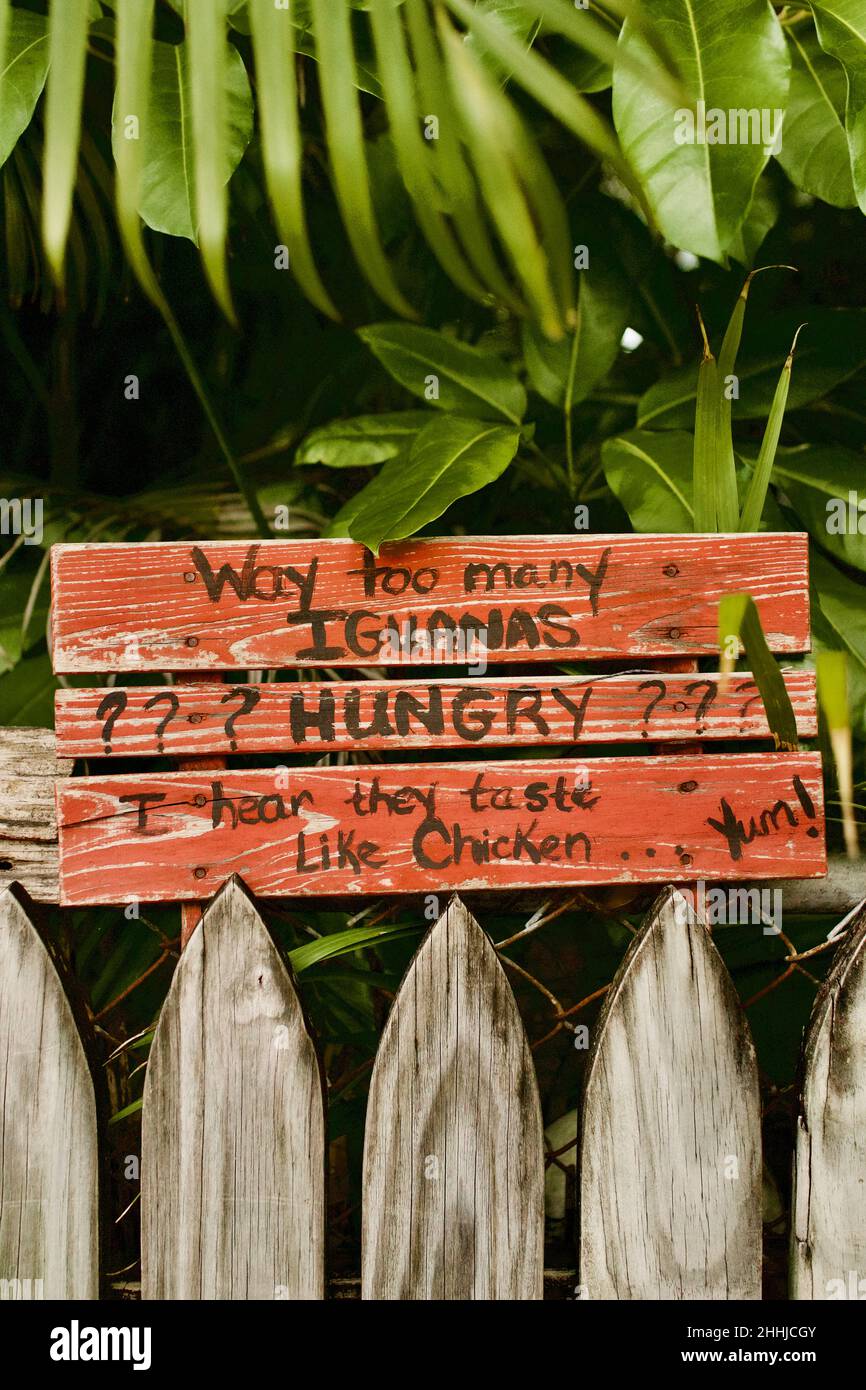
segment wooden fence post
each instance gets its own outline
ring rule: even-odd
[[[251,899],[237,879],[231,879],[212,902],[181,956],[154,1036],[145,1084],[142,1126],[142,1296],[147,1299],[315,1299],[324,1298],[325,1232],[325,1125],[321,1071],[291,977]]]
[[[94,1086],[82,1043],[60,976],[30,918],[19,888],[0,890],[0,1290],[0,1298],[91,1299],[98,1298],[98,1149]]]
[[[866,905],[857,913],[815,1002],[803,1045],[801,1104],[797,1127],[792,1204],[791,1260],[791,1297],[803,1300],[866,1298],[866,1025]]]
[[[696,919],[681,892],[668,888],[660,895],[620,966],[599,1019],[585,1083],[580,1142],[580,1283],[589,1299],[758,1299],[761,1295],[761,1150],[758,1076],[751,1036],[732,982],[703,924]]]
[[[362,1297],[368,1299],[538,1299],[542,1297],[544,1160],[541,1115],[534,1068],[516,1002],[491,942],[456,896],[422,942],[403,981],[386,1024],[374,1066],[366,1123],[363,1184]]]

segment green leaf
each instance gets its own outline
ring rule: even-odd
[[[733,669],[735,658],[730,655],[731,638],[740,639],[745,649],[747,666],[752,673],[762,698],[769,726],[777,746],[786,750],[796,749],[798,745],[796,720],[790,698],[779,666],[769,649],[755,602],[748,593],[725,594],[719,601],[719,644],[722,655],[721,664],[723,672]]]
[[[522,420],[527,404],[525,390],[508,365],[499,358],[431,329],[397,323],[379,323],[359,329],[358,334],[394,379],[415,395],[440,409],[487,419],[504,418],[516,424]]]
[[[866,309],[809,308],[806,314],[810,326],[798,348],[797,363],[790,390],[788,409],[793,411],[821,397],[866,365]],[[734,419],[766,418],[770,412],[781,367],[793,336],[805,315],[786,311],[754,316],[746,329],[738,362],[739,398],[733,402]],[[697,367],[690,365],[666,375],[643,395],[638,407],[638,425],[655,429],[679,429],[689,427],[693,419],[697,379]]]
[[[729,253],[740,265],[749,268],[754,264],[757,253],[769,232],[777,222],[779,215],[779,204],[774,193],[771,180],[767,175],[763,175],[757,184],[747,216],[730,244]]]
[[[311,0],[319,65],[319,78],[326,125],[327,145],[337,198],[350,243],[360,267],[378,296],[396,312],[411,318],[418,317],[398,286],[382,246],[371,194],[360,105],[354,84],[355,62],[350,10],[344,0]]]
[[[350,468],[371,466],[396,457],[405,457],[418,433],[431,421],[431,412],[406,411],[335,420],[311,432],[299,447],[294,461],[298,465],[321,464],[333,468]]]
[[[652,0],[650,12],[653,32],[671,56],[683,89],[682,99],[663,95],[643,78],[626,59],[654,60],[650,41],[629,18],[624,25],[613,80],[614,123],[625,154],[642,184],[663,235],[676,246],[724,264],[748,211],[758,179],[767,162],[775,135],[773,113],[786,107],[790,63],[781,27],[767,0]],[[758,142],[697,143],[702,126],[695,113],[724,112],[726,138],[729,112],[767,111],[770,119]]]
[[[207,277],[215,297],[228,318],[235,322],[226,264],[226,247],[228,228],[228,194],[224,175],[229,139],[229,116],[227,92],[228,64],[226,16],[227,0],[186,0],[185,17],[189,55],[189,101],[195,174],[195,207],[199,246]]]
[[[807,30],[798,26],[788,29],[792,59],[790,96],[783,129],[782,146],[776,158],[796,187],[835,206],[846,207],[857,205],[844,120],[846,89],[845,74],[837,62],[822,51],[813,28],[810,24]]]
[[[28,127],[46,80],[49,59],[46,21],[42,16],[18,9],[13,9],[8,12],[8,26],[5,58],[0,64],[0,165],[6,161],[24,130]]]
[[[775,460],[790,388],[793,360],[797,340],[796,336],[782,369],[757,460],[740,519],[739,528],[743,532],[755,531],[759,529]]]
[[[117,1112],[110,1116],[108,1123],[114,1125],[141,1111],[143,1104],[143,1098],[140,1098],[127,1105]]]
[[[861,211],[866,212],[866,0],[815,0],[812,7],[821,47],[843,65],[847,80],[847,90],[845,104],[845,130],[850,157],[854,191]]]
[[[46,254],[56,282],[63,284],[65,253],[72,213],[73,193],[76,182],[89,22],[89,0],[51,0],[48,23],[50,68],[47,86],[43,167],[43,199],[42,230]]]
[[[845,650],[849,656],[849,677],[853,722],[858,738],[866,738],[866,587],[851,580],[813,549],[810,558],[811,578],[819,612],[815,614],[813,602],[813,629],[819,645],[824,649]]]
[[[475,492],[500,476],[514,457],[519,443],[519,431],[514,428],[454,416],[433,419],[418,436],[408,460],[397,458],[386,463],[379,474],[359,495],[349,529],[352,537],[377,553],[382,542],[402,539],[412,535],[445,512],[454,501]]]
[[[421,928],[413,926],[399,925],[398,926],[356,927],[328,934],[292,950],[288,954],[293,969],[297,975],[322,961],[353,952],[364,947],[420,934]]]
[[[777,455],[774,478],[804,526],[820,545],[846,564],[866,572],[866,510],[860,511],[857,504],[862,495],[864,472],[864,456],[838,446],[804,445],[794,449],[780,450]]]
[[[604,253],[593,245],[588,266],[580,275],[576,335],[553,343],[531,325],[525,325],[523,331],[524,356],[531,385],[550,404],[562,409],[565,402],[570,373],[574,373],[571,399],[573,406],[584,400],[607,375],[618,357],[623,333],[628,324],[632,301],[631,287],[618,266],[605,258]]]
[[[5,674],[0,682],[0,725],[53,728],[54,719],[54,695],[57,685],[53,672],[50,657],[46,654],[26,656],[16,664],[15,669]]]
[[[116,198],[120,230],[126,252],[141,285],[155,304],[162,307],[163,298],[144,247],[139,209],[142,196],[145,143],[149,126],[153,40],[154,0],[117,0],[117,24],[115,49],[117,81],[112,130],[112,142],[116,165]]]
[[[695,528],[692,471],[693,438],[691,433],[642,431],[638,429],[605,441],[602,447],[602,461],[608,484],[625,509],[636,531],[653,533],[675,533],[692,532]]]
[[[844,838],[849,859],[857,859],[859,851],[854,801],[852,733],[848,693],[847,655],[842,651],[824,652],[817,653],[816,668],[818,702],[826,721],[835,764],[840,806],[842,812]]]
[[[153,46],[153,63],[149,126],[144,141],[141,214],[147,224],[155,230],[196,241],[196,204],[193,141],[190,120],[191,101],[189,75],[190,58],[188,44],[173,45],[157,42]],[[242,157],[251,137],[253,120],[252,96],[244,64],[237,50],[226,44],[225,92],[228,109],[228,137],[223,147],[222,179],[227,183]]]
[[[289,251],[291,268],[310,300],[331,317],[338,317],[333,303],[319,276],[312,253],[304,210],[302,179],[302,144],[298,111],[295,65],[296,35],[294,10],[278,10],[272,0],[251,0],[249,13],[258,87],[258,107],[261,126],[263,159],[269,195],[279,233]]]

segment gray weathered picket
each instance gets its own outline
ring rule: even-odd
[[[816,1000],[804,1041],[800,1114],[797,1126],[792,1204],[790,1280],[792,1298],[807,1300],[866,1298],[866,998],[866,903],[856,915]]]
[[[18,888],[0,890],[0,1298],[91,1299],[98,1297],[98,1182],[96,1106],[93,1082],[80,1036],[61,979],[31,919]]]
[[[70,776],[73,759],[57,757],[54,731],[16,726],[0,729],[0,888],[17,881],[36,902],[57,902],[59,897],[57,827],[55,803],[55,779]]]
[[[580,1147],[580,1283],[588,1298],[643,1299],[758,1299],[761,1293],[761,1142],[758,1079],[753,1043],[732,983],[703,923],[694,917],[683,895],[670,887],[662,893],[630,947],[609,992],[597,1026],[585,1084]]]
[[[367,1299],[540,1299],[543,1287],[543,1198],[544,1164],[541,1112],[533,1063],[514,997],[491,942],[456,896],[420,945],[392,1007],[377,1054],[368,1104],[363,1173],[362,1296]]]
[[[318,1299],[324,1297],[325,1187],[325,1124],[322,1081],[318,1060],[291,977],[257,910],[238,880],[231,880],[215,898],[182,954],[152,1044],[145,1087],[142,1122],[142,1292],[145,1299]]]

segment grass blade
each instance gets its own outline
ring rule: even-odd
[[[779,379],[761,446],[739,522],[739,531],[758,531],[775,459],[790,387],[793,358],[799,334],[804,324],[797,331]]]
[[[57,285],[62,289],[64,282],[64,261],[71,219],[79,149],[90,9],[89,0],[51,0],[49,15],[49,71],[46,96],[42,226],[46,255]]]
[[[119,227],[126,254],[143,290],[158,308],[163,306],[163,296],[145,250],[139,213],[145,132],[147,128],[151,76],[154,0],[117,0],[116,12],[117,22],[115,51],[116,73],[115,122],[116,202]]]
[[[539,180],[550,177],[539,151],[533,147],[510,103],[458,35],[440,14],[440,29],[450,73],[451,88],[487,207],[540,327],[549,338],[560,339],[564,334],[563,314],[551,274],[551,267],[561,235],[555,204],[546,199]],[[541,190],[542,198],[534,197],[531,207],[525,194]],[[552,235],[552,243],[546,243],[545,232]],[[562,206],[554,188],[552,197]]]
[[[227,110],[226,106],[227,0],[186,0],[185,11],[189,52],[191,118],[193,135],[195,176],[195,202],[198,241],[207,277],[217,301],[230,321],[235,322],[226,266],[226,247],[228,224],[228,191],[224,176],[227,161],[225,152]]]
[[[459,135],[459,123],[449,89],[445,67],[431,27],[426,0],[406,0],[405,8],[420,97],[427,113],[436,113],[438,118],[438,139],[434,142],[436,161],[435,181],[441,189],[446,207],[472,266],[490,293],[517,315],[526,315],[527,310],[508,282],[499,263],[480,206],[476,184],[466,161]]]
[[[776,747],[785,751],[793,751],[799,747],[795,716],[780,668],[768,647],[756,605],[748,593],[724,595],[719,604],[719,642],[723,677],[729,675],[734,666],[741,641],[745,649],[747,662],[759,690]],[[724,678],[721,687],[726,685]]]
[[[698,318],[703,341],[703,353],[699,369],[695,421],[693,463],[693,487],[694,523],[696,532],[712,532],[717,530],[716,456],[718,440],[720,391],[717,362],[712,353],[701,314],[698,308]]]
[[[818,653],[816,660],[817,690],[820,707],[826,721],[836,769],[840,805],[842,813],[843,834],[848,857],[855,860],[859,855],[858,837],[854,809],[853,751],[848,692],[847,655],[843,652],[825,652]]]
[[[420,130],[420,114],[415,107],[413,74],[409,59],[400,12],[394,9],[391,0],[373,0],[371,17],[378,58],[378,69],[388,112],[390,129],[400,172],[415,206],[419,223],[432,249],[449,277],[469,296],[485,303],[489,295],[467,264],[450,228],[437,207],[439,197],[430,169],[430,150]]]
[[[289,250],[291,268],[306,295],[323,312],[336,320],[338,313],[318,273],[309,240],[302,190],[302,143],[299,121],[292,16],[290,11],[276,8],[273,0],[250,0],[249,15],[258,89],[258,107],[261,130],[263,160],[269,196],[278,233]]]
[[[399,289],[382,246],[372,200],[358,93],[354,83],[355,59],[351,27],[351,10],[346,0],[312,0],[312,11],[329,152],[339,206],[355,257],[370,283],[382,300],[398,313],[415,319],[418,315]]]

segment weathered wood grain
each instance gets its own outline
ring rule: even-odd
[[[57,545],[52,548],[53,659],[56,672],[226,670],[310,666],[473,664],[479,649],[434,650],[434,635],[453,630],[462,638],[483,629],[483,650],[489,662],[717,653],[718,600],[725,592],[746,591],[754,596],[771,649],[801,652],[809,647],[807,536],[766,533],[704,536],[583,535],[412,540],[385,547],[377,560],[363,547],[345,539],[292,541]]]
[[[227,686],[215,683],[176,686],[57,690],[56,704],[57,747],[68,757],[179,755],[421,749],[428,748],[592,744],[650,740],[661,743],[697,739],[765,739],[770,736],[764,708],[751,674],[739,671],[724,689],[719,675],[660,675],[646,671],[612,676],[421,681],[293,682]],[[803,670],[784,673],[801,738],[818,733],[814,673]]]
[[[181,957],[155,1033],[146,1075],[142,1124],[142,1296],[149,1299],[318,1299],[324,1297],[325,1130],[322,1084],[317,1058],[291,978],[255,907],[237,880],[231,881],[211,904]]]
[[[620,967],[597,1025],[585,1083],[581,1128],[580,1282],[590,1299],[759,1299],[761,1291],[761,1150],[758,1075],[751,1036],[731,981],[704,926],[695,920],[681,894],[669,888],[660,896]]]
[[[15,888],[0,890],[0,1298],[89,1299],[98,1298],[98,1174],[96,1108],[93,1081],[70,1006],[58,973]]]
[[[260,896],[325,895],[573,885],[686,878],[724,879],[819,876],[826,870],[820,755],[796,753],[690,757],[653,757],[344,767],[152,774],[76,779],[58,787],[62,902],[67,905],[113,902],[132,895],[143,901],[185,901],[215,892],[235,871]]]
[[[367,1111],[363,1168],[362,1295],[365,1299],[541,1299],[543,1291],[543,1197],[544,1169],[542,1123],[534,1067],[513,995],[490,940],[455,897],[420,945],[393,1004],[376,1056]]]
[[[68,776],[72,769],[72,760],[57,756],[54,732],[42,729],[17,727],[0,729],[0,889],[15,882],[20,883],[35,902],[57,902],[59,896],[57,830],[55,802],[55,779]]]
[[[804,1300],[866,1299],[866,905],[856,914],[816,1000],[804,1042],[800,1110],[797,1126],[792,1204],[791,1297]]]

